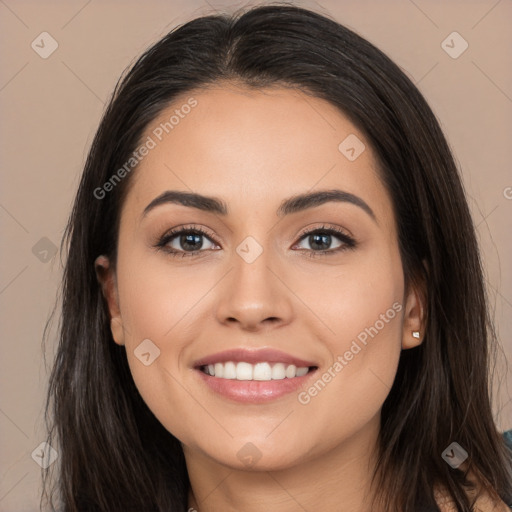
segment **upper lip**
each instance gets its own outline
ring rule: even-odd
[[[275,349],[269,348],[250,350],[246,348],[235,348],[206,356],[194,362],[193,366],[197,368],[211,364],[220,363],[224,363],[229,361],[238,362],[246,362],[251,364],[255,364],[261,362],[293,364],[297,367],[306,367],[317,366],[314,362],[305,360]]]

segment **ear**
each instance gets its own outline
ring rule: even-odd
[[[426,320],[425,316],[426,302],[425,283],[413,282],[409,285],[406,297],[405,304],[405,309],[403,321],[402,344],[402,349],[409,349],[420,345],[424,339]]]
[[[111,330],[114,341],[119,345],[124,345],[124,328],[120,312],[116,278],[115,271],[107,256],[101,255],[96,258],[95,263],[95,270],[97,279],[101,286],[103,295],[107,301],[110,317]]]

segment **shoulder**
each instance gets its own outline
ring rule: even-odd
[[[490,496],[482,492],[478,489],[467,491],[468,496],[473,499],[478,495],[478,498],[475,503],[475,511],[482,512],[510,512],[511,508],[503,501],[501,500],[497,503],[491,500]],[[434,496],[441,512],[457,512],[457,508],[446,489],[439,487],[434,490]],[[503,433],[503,437],[508,447],[512,450],[512,430],[508,430]],[[469,475],[470,480],[476,481]]]
[[[505,441],[505,442],[510,449],[512,449],[512,430],[508,430],[503,433],[503,437]]]
[[[480,512],[510,512],[510,508],[501,500],[497,502],[492,501],[488,495],[481,493],[475,503],[474,510]],[[457,507],[453,501],[447,493],[440,489],[438,489],[434,494],[438,507],[441,512],[457,512]],[[476,491],[468,491],[467,495],[471,498],[475,498],[476,495]]]

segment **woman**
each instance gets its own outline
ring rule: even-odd
[[[143,55],[116,88],[93,142],[66,232],[68,254],[64,279],[60,341],[46,405],[52,413],[49,442],[60,446],[59,490],[64,510],[124,510],[363,511],[504,510],[512,504],[511,452],[493,422],[487,379],[496,341],[488,315],[475,233],[457,169],[439,125],[419,91],[388,57],[352,31],[314,12],[286,5],[256,7],[239,16],[203,16],[172,31]]]

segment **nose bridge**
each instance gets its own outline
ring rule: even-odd
[[[254,330],[265,321],[286,322],[290,320],[292,307],[287,289],[276,275],[279,271],[275,263],[278,259],[272,252],[272,244],[269,237],[262,233],[257,241],[256,236],[250,235],[243,239],[234,249],[230,264],[232,270],[219,298],[217,309],[218,320],[223,323],[238,321],[242,327]]]

